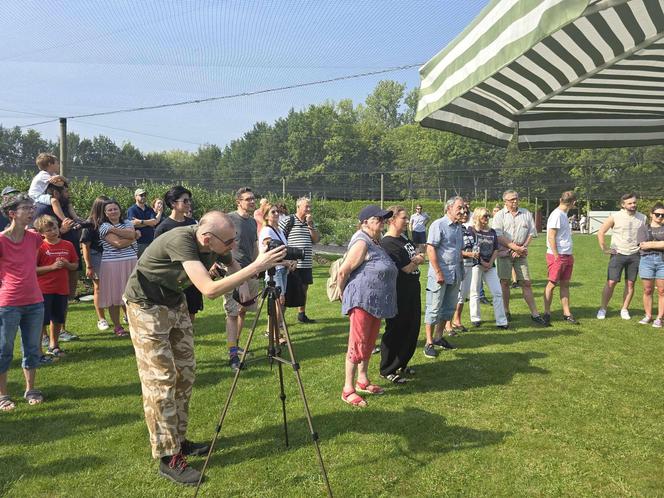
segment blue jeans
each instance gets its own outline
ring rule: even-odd
[[[0,307],[0,373],[4,373],[8,370],[13,357],[14,342],[18,328],[21,327],[21,347],[23,355],[22,365],[23,369],[33,369],[38,367],[40,358],[40,341],[44,310],[43,302],[29,305]]]

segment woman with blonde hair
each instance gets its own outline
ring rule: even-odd
[[[480,291],[483,280],[487,284],[493,296],[493,305],[496,324],[500,329],[508,329],[508,324],[503,303],[501,286],[494,263],[498,252],[498,238],[496,232],[489,225],[490,216],[488,210],[483,207],[477,207],[473,213],[473,226],[470,230],[470,234],[473,240],[473,251],[474,255],[473,262],[470,295],[470,318],[474,326],[479,327],[481,323],[480,304]]]

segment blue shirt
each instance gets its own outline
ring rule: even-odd
[[[427,243],[435,248],[439,266],[443,274],[445,280],[445,284],[454,284],[457,278],[460,282],[463,278],[463,268],[461,252],[463,247],[463,239],[464,227],[460,224],[454,223],[446,216],[436,220],[430,225],[428,234]],[[433,267],[430,263],[428,271],[428,289],[436,285],[437,278]]]
[[[129,221],[133,221],[135,219],[142,220],[140,221],[155,219],[156,215],[155,211],[150,206],[146,205],[144,209],[141,209],[136,203],[127,210],[127,217]],[[144,226],[139,227],[132,227],[140,230],[141,236],[137,241],[138,244],[150,244],[154,239],[154,227]]]

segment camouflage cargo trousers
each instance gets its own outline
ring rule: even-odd
[[[134,303],[127,303],[127,313],[131,337],[135,351],[139,375],[141,383],[145,418],[149,432],[153,458],[158,458],[178,453],[186,433],[188,421],[188,408],[195,376],[195,368],[193,330],[186,303],[184,302],[176,308],[156,305],[141,305]]]

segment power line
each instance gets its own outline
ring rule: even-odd
[[[400,71],[422,66],[422,63],[417,63],[383,69],[381,70],[358,73],[320,80],[313,81],[258,90],[213,97],[168,103],[155,105],[130,108],[94,113],[66,116],[67,119],[72,119],[110,115],[124,113],[138,112],[148,110],[152,110],[203,103],[258,95],[325,84],[329,83],[354,79]]]

